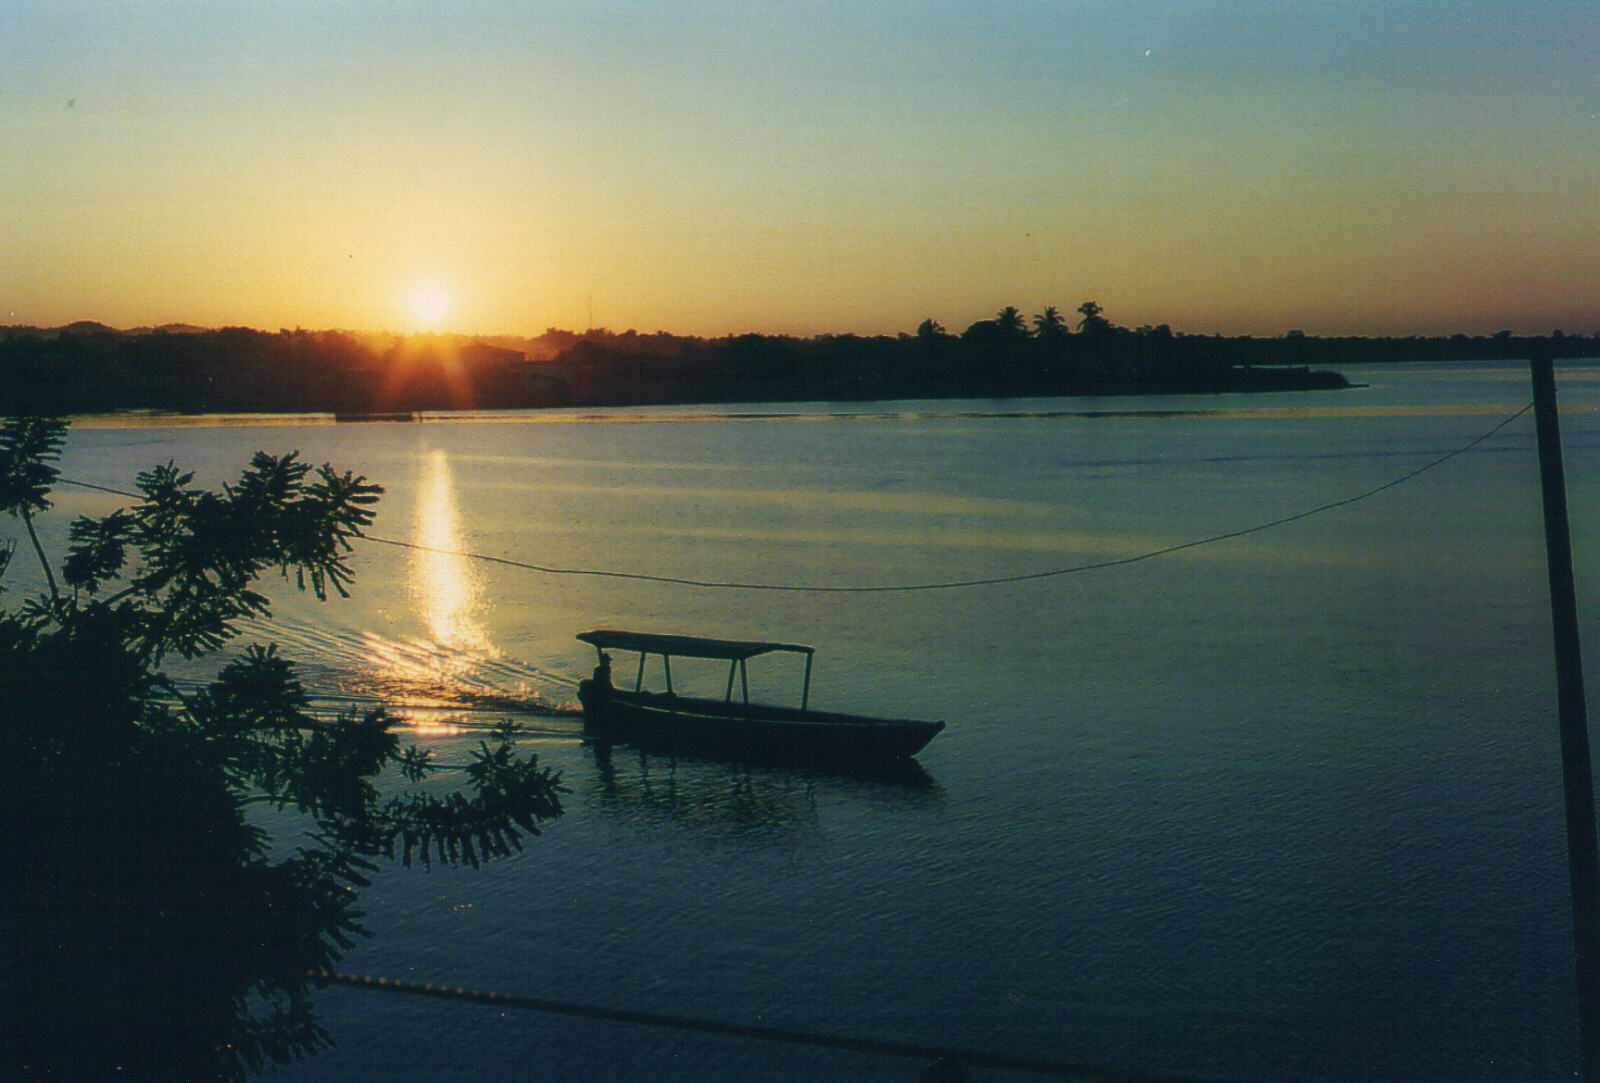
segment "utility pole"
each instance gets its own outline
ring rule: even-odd
[[[1540,349],[1531,360],[1556,663],[1563,778],[1576,967],[1582,1076],[1585,1083],[1600,1083],[1600,850],[1597,839],[1591,760],[1562,453],[1552,359],[1547,349]]]

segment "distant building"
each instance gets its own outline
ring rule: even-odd
[[[570,398],[566,381],[543,363],[529,362],[524,352],[476,342],[460,347],[457,360],[474,390],[474,397],[479,405],[509,407],[564,405]]]
[[[529,362],[522,365],[516,372],[518,404],[532,407],[571,405],[572,397],[568,381],[547,363]]]
[[[460,347],[458,354],[459,359],[464,368],[470,373],[481,371],[508,370],[511,366],[526,363],[526,354],[521,351],[498,347],[484,343],[473,342]]]

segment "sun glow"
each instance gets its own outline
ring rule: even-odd
[[[452,299],[448,291],[436,284],[425,284],[414,289],[408,299],[408,310],[413,322],[421,328],[431,330],[436,329],[450,312]]]

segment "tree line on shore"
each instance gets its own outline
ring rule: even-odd
[[[132,409],[214,412],[372,412],[669,403],[1177,393],[1319,389],[1349,386],[1340,373],[1320,367],[1409,361],[1510,360],[1541,350],[1568,357],[1600,357],[1600,336],[1517,336],[1506,330],[1489,336],[1319,337],[1292,331],[1277,337],[1184,334],[1162,324],[1131,329],[1111,323],[1097,303],[1087,300],[1070,323],[1054,305],[1029,318],[1012,305],[953,334],[931,318],[897,336],[740,334],[716,338],[594,329],[580,333],[551,328],[540,336],[378,335],[325,331],[174,327],[121,331],[90,322],[58,328],[0,327],[0,379],[9,412],[72,413]]]

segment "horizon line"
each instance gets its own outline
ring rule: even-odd
[[[581,329],[550,326],[536,333],[467,331],[440,328],[408,330],[385,328],[280,326],[276,329],[239,323],[208,325],[178,320],[121,327],[92,319],[80,319],[58,324],[10,323],[0,325],[0,331],[39,331],[60,332],[72,329],[100,329],[119,334],[155,333],[180,327],[193,334],[230,330],[246,330],[266,334],[297,332],[317,334],[335,333],[356,336],[393,336],[405,338],[521,339],[536,340],[551,334],[571,335],[580,338],[599,335],[713,340],[751,335],[768,338],[817,339],[825,337],[890,338],[916,335],[916,329],[891,332],[819,331],[808,334],[780,331],[745,330],[708,334],[657,329],[645,332],[632,327],[620,331],[604,326]],[[1503,334],[1516,338],[1600,339],[1600,329],[1586,335],[1581,332],[1567,332],[1559,328],[1541,332],[1516,331],[1505,327],[1492,332],[1451,331],[1447,332],[1316,332],[1293,328],[1275,333],[1245,332],[1190,332],[1163,324],[1145,324],[1140,327],[1168,327],[1171,337],[1280,339],[1303,337],[1309,339],[1451,339],[1457,337],[1492,339]],[[958,338],[967,328],[956,330],[941,325],[942,333]],[[1139,329],[1112,325],[1122,331],[1137,334]],[[992,316],[967,325],[992,321]],[[1066,334],[1083,334],[1069,329]]]

